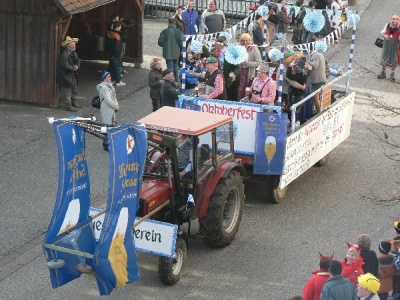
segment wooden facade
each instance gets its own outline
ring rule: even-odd
[[[138,64],[143,62],[142,36],[143,32],[143,11],[142,0],[1,0],[0,5],[0,74],[0,99],[5,100],[30,103],[47,106],[57,107],[59,103],[58,98],[57,70],[59,53],[62,49],[60,46],[66,35],[79,38],[77,49],[78,54],[81,59],[106,59],[106,55],[101,46],[105,44],[106,28],[111,14],[118,14],[122,17],[132,19],[134,25],[130,28],[125,57],[125,61],[133,62]]]

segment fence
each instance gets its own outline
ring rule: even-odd
[[[219,7],[224,13],[227,19],[227,23],[230,25],[236,24],[250,13],[253,11],[249,8],[251,7],[258,6],[266,1],[260,0],[219,0],[217,2]],[[185,0],[144,0],[144,18],[168,18],[172,17],[175,13],[175,6],[180,5],[185,6],[187,1]],[[209,0],[194,0],[194,5],[198,12],[201,13],[207,9]]]

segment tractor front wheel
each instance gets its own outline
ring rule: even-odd
[[[216,187],[210,199],[207,214],[207,216],[200,220],[200,231],[203,241],[208,245],[212,247],[224,247],[230,244],[238,231],[242,216],[244,203],[244,186],[242,178],[239,173],[235,171],[231,171],[226,178],[221,178]]]
[[[173,258],[161,256],[159,257],[158,272],[161,282],[167,285],[173,285],[177,283],[180,279],[186,267],[187,261],[187,246],[185,241],[182,237],[177,237],[174,257]]]

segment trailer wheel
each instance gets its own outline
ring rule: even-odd
[[[207,214],[207,216],[200,220],[200,231],[203,241],[208,245],[212,247],[225,247],[231,243],[239,229],[243,211],[244,201],[244,186],[242,178],[239,173],[232,170],[226,178],[221,178],[216,187],[210,199]]]
[[[316,163],[315,166],[320,167],[325,166],[329,159],[329,154],[327,154]]]
[[[180,279],[182,274],[186,268],[187,260],[187,247],[186,243],[183,238],[177,236],[175,251],[175,256],[172,258],[161,256],[159,257],[158,272],[161,282],[167,285],[173,285],[177,283]]]
[[[268,191],[267,198],[269,202],[277,204],[281,202],[284,198],[286,194],[288,187],[288,185],[281,189],[279,186],[280,180],[280,176],[277,176],[273,175],[271,176],[267,176],[266,181],[267,179],[267,183]]]

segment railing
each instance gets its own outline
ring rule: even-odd
[[[326,84],[315,91],[311,93],[299,102],[295,103],[290,107],[291,113],[291,132],[295,131],[296,129],[296,109],[297,107],[302,105],[306,102],[308,101],[312,101],[313,97],[318,94],[322,94],[325,87],[330,86],[335,83],[341,80],[345,79],[348,81],[352,72],[352,68],[348,70],[341,75],[328,82]],[[346,86],[343,94],[347,95],[349,91],[349,86],[346,82]],[[320,106],[322,103],[322,97],[320,97]]]
[[[252,12],[251,7],[257,7],[266,1],[260,0],[217,0],[218,6],[224,13],[227,19],[227,23],[230,25],[234,25],[236,24]],[[172,17],[175,13],[175,7],[179,5],[185,6],[186,0],[183,3],[182,0],[144,0],[144,18],[168,18]],[[194,5],[196,9],[200,14],[207,9],[209,0],[194,0]]]

